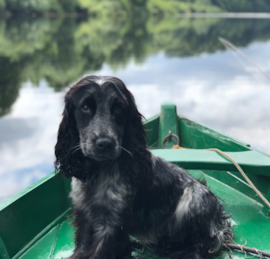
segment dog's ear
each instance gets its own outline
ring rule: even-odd
[[[153,176],[152,172],[151,159],[151,154],[146,145],[146,139],[147,141],[145,129],[142,122],[143,117],[137,109],[133,95],[126,89],[125,96],[128,102],[128,114],[127,121],[123,138],[123,146],[132,153],[133,157],[131,157],[127,152],[122,152],[125,157],[124,161],[126,161],[127,169],[129,171],[133,171],[132,173],[135,181],[138,181],[142,183],[141,187],[148,182],[152,182]],[[134,167],[130,165],[134,165]]]
[[[59,127],[58,133],[57,142],[55,146],[55,154],[56,158],[55,165],[56,172],[65,176],[69,178],[73,176],[79,179],[84,180],[86,176],[86,168],[87,160],[83,155],[80,149],[78,151],[80,141],[75,119],[74,116],[74,107],[72,103],[68,92],[65,98],[65,106],[62,120]]]
[[[128,108],[128,116],[127,121],[124,138],[125,144],[125,145],[129,151],[130,150],[132,153],[141,152],[146,149],[146,135],[144,127],[142,123],[143,116],[141,115],[137,109],[133,95],[129,92],[127,97],[129,107]]]

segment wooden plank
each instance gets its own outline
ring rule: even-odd
[[[65,184],[66,180],[52,173],[34,184],[25,189],[0,205],[0,235],[10,257],[13,257],[19,253],[36,240],[45,231],[50,230],[51,226],[58,223],[57,219],[70,208],[70,203]]]
[[[151,150],[152,153],[166,160],[176,164],[186,169],[212,170],[229,171],[238,171],[233,164],[225,158],[219,154],[213,151],[200,150],[192,149],[179,150],[171,149],[165,149],[163,150],[158,149],[154,150]],[[261,175],[270,176],[270,157],[264,154],[257,151],[251,150],[252,151],[234,152],[224,152],[236,161],[242,168],[245,172],[253,174]]]

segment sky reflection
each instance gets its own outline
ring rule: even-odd
[[[146,118],[159,113],[161,103],[169,99],[177,105],[178,112],[197,121],[226,134],[248,143],[255,148],[264,152],[270,154],[270,82],[251,65],[239,55],[231,51],[219,51],[214,54],[204,54],[194,57],[179,58],[166,56],[162,51],[150,56],[141,64],[137,64],[133,61],[129,62],[127,66],[116,71],[110,68],[107,64],[103,64],[101,69],[97,71],[89,71],[89,74],[108,75],[119,77],[124,81],[135,97],[139,110]],[[33,183],[40,178],[53,171],[54,153],[54,146],[63,108],[63,100],[64,92],[55,92],[45,80],[41,80],[35,88],[31,82],[24,83],[19,92],[19,96],[14,104],[10,113],[0,119],[0,127],[1,131],[0,138],[0,202]],[[241,50],[263,69],[270,76],[270,41],[266,42],[256,42]]]
[[[0,120],[1,133],[0,146],[0,150],[1,154],[0,159],[0,201],[5,199],[33,183],[44,176],[53,171],[54,152],[54,146],[56,139],[56,134],[61,117],[61,113],[63,108],[63,93],[55,93],[53,89],[48,87],[46,82],[41,80],[38,87],[33,87],[30,82],[24,84],[20,90],[19,98],[13,106],[11,113]]]

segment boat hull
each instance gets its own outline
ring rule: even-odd
[[[268,209],[236,170],[232,164],[217,153],[204,150],[210,148],[218,148],[235,159],[265,196],[270,200],[270,157],[254,149],[248,145],[193,121],[181,115],[177,115],[175,105],[166,102],[162,107],[161,114],[153,117],[144,122],[147,133],[149,147],[153,153],[188,170],[197,179],[205,178],[208,186],[222,201],[226,210],[232,214],[232,223],[234,227],[235,235],[234,242],[243,245],[247,242],[247,246],[270,252],[270,219],[267,215]],[[70,181],[52,173],[1,204],[0,205],[0,259],[22,258],[26,259],[65,258],[72,254],[74,247],[74,231],[68,216],[73,208],[69,198],[70,186]],[[180,137],[180,145],[187,149],[174,150],[170,149],[177,142],[172,138],[165,143],[166,150],[162,150],[162,142],[170,131]],[[133,253],[139,258],[154,258],[153,250],[146,248]],[[225,248],[221,258],[228,258],[228,252]],[[243,257],[245,256],[232,250],[231,254]]]

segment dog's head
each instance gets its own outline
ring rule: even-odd
[[[127,89],[125,85],[120,79],[113,77],[87,76],[70,88],[65,97],[65,108],[63,114],[63,119],[60,125],[58,135],[58,140],[55,148],[56,160],[55,164],[57,169],[68,177],[74,176],[78,178],[83,178],[87,177],[86,167],[99,163],[118,159],[123,152],[130,157],[146,148],[146,143],[145,132],[141,121],[143,116],[138,112],[133,96]]]
[[[123,93],[126,89],[123,88],[123,84],[120,80],[113,78],[102,78],[90,77],[79,82],[74,89],[75,91],[70,92],[67,96],[72,103],[74,115],[80,138],[80,148],[85,156],[97,161],[104,161],[118,158],[121,152],[122,138],[127,120],[129,103],[127,98]]]

